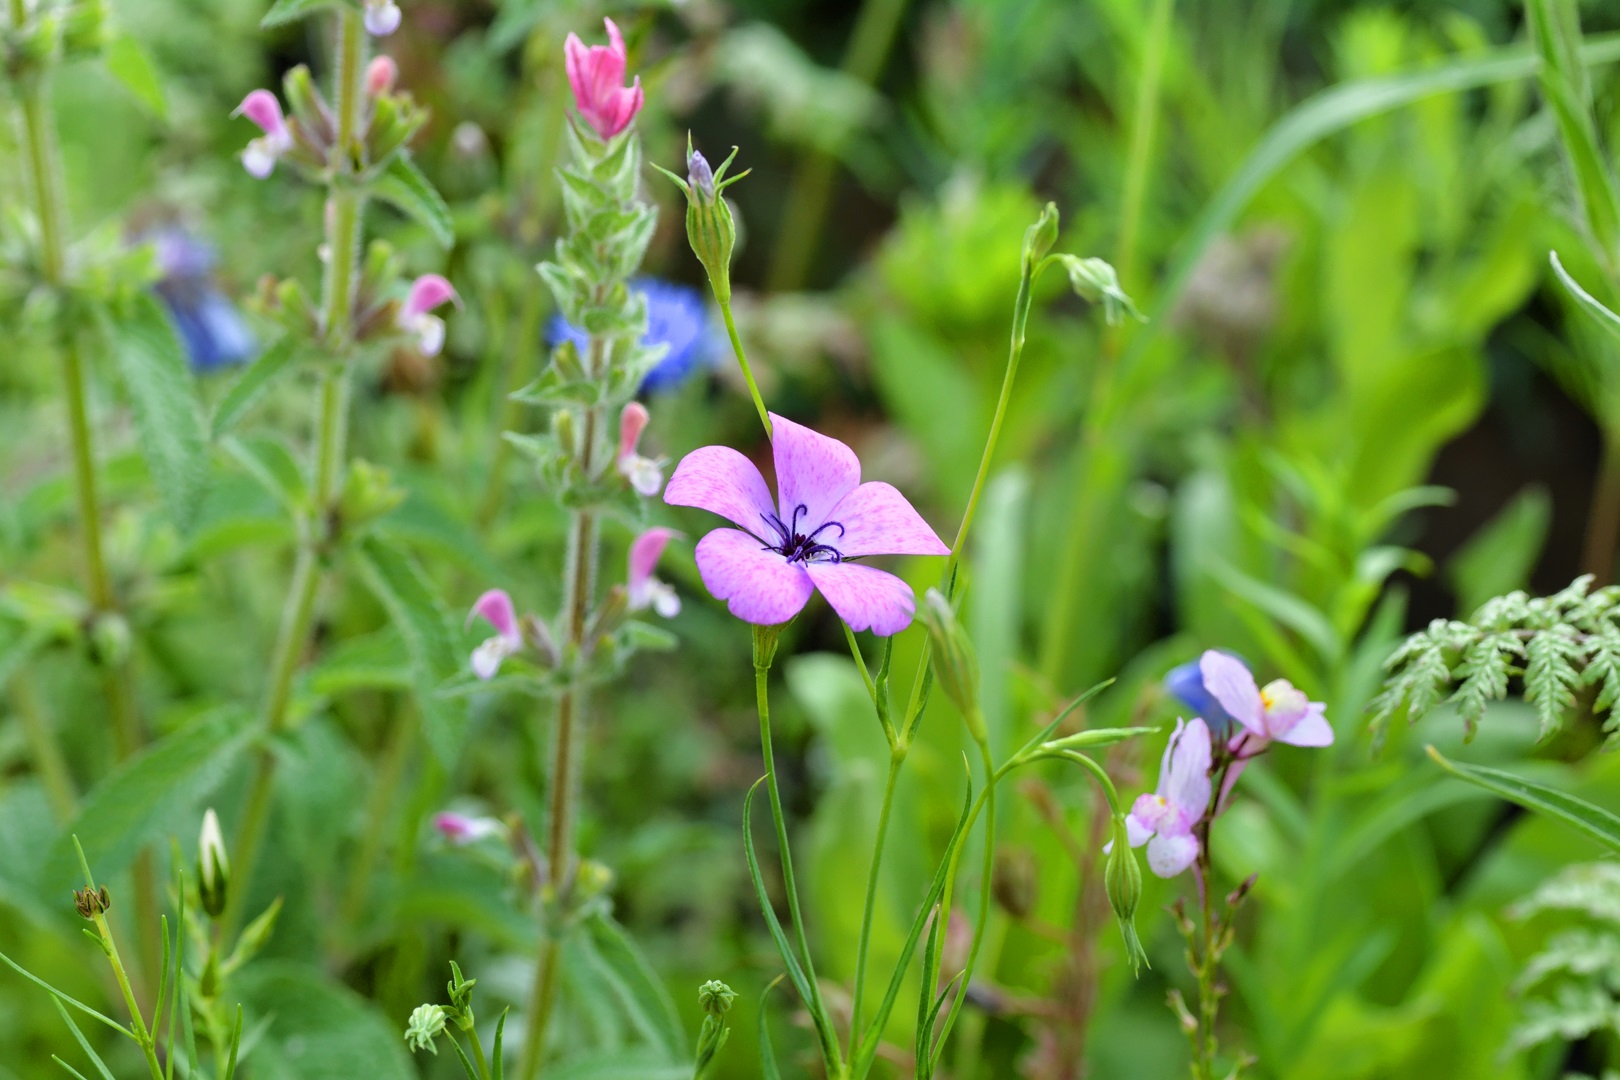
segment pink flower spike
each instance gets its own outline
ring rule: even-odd
[[[497,636],[487,639],[472,654],[471,665],[476,675],[486,681],[494,677],[504,659],[521,651],[524,641],[511,598],[504,590],[492,589],[482,594],[474,604],[467,618],[469,625],[475,617],[481,617],[495,629]]]
[[[781,498],[775,507],[760,472],[741,454],[726,447],[703,447],[684,457],[664,492],[666,503],[705,508],[741,527],[711,531],[697,544],[696,559],[705,586],[738,617],[761,626],[786,623],[800,611],[813,591],[820,591],[848,627],[887,636],[903,630],[912,620],[916,602],[910,586],[892,574],[846,561],[859,556],[886,554],[946,555],[950,551],[899,492],[885,483],[860,483],[860,463],[848,446],[772,413],[774,458]]]
[[[657,527],[646,530],[635,539],[629,550],[627,584],[629,608],[632,612],[651,608],[664,618],[672,618],[680,612],[680,600],[672,587],[654,577],[653,572],[668,540],[677,534],[672,529]]]
[[[1251,737],[1245,744],[1245,756],[1255,756],[1272,740],[1302,747],[1319,747],[1333,744],[1334,732],[1325,718],[1325,704],[1309,701],[1305,694],[1285,679],[1274,680],[1263,689],[1259,688],[1247,667],[1233,656],[1210,649],[1200,657],[1200,670],[1206,687],[1226,711],[1244,727]]]
[[[629,87],[623,85],[627,63],[627,54],[622,35],[614,22],[605,18],[604,22],[610,42],[608,46],[585,46],[578,36],[570,33],[565,43],[565,65],[576,105],[581,115],[603,140],[610,139],[625,129],[643,106],[644,98],[638,76]]]
[[[645,497],[656,496],[664,484],[661,462],[641,456],[637,451],[640,436],[649,420],[648,410],[640,402],[631,401],[621,411],[619,448],[616,464],[617,469],[629,482],[633,490]]]
[[[402,12],[393,0],[366,0],[364,6],[363,23],[368,33],[377,37],[389,36],[397,30],[402,20]]]
[[[395,87],[398,76],[398,68],[396,62],[388,55],[379,55],[370,62],[366,70],[365,79],[365,90],[368,96],[375,98],[391,92]]]
[[[1212,749],[1209,731],[1202,718],[1187,723],[1180,720],[1166,747],[1156,793],[1138,796],[1125,823],[1132,848],[1147,844],[1149,868],[1159,877],[1169,879],[1188,869],[1199,855],[1199,843],[1193,831],[1207,812],[1210,797]]]
[[[465,846],[490,836],[499,835],[504,831],[504,826],[498,821],[485,817],[474,817],[452,812],[441,812],[433,817],[433,826],[446,841],[456,846]]]
[[[427,274],[419,277],[412,284],[406,299],[399,312],[397,323],[400,330],[417,338],[419,351],[426,357],[436,356],[442,348],[445,336],[445,323],[429,312],[446,302],[453,302],[459,306],[461,301],[455,290],[443,276],[436,274]]]

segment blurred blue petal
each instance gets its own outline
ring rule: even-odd
[[[1205,687],[1198,658],[1172,669],[1165,677],[1163,685],[1168,692],[1185,704],[1193,715],[1204,719],[1213,736],[1223,739],[1230,735],[1236,722]]]
[[[647,302],[648,328],[642,340],[644,346],[667,346],[664,356],[642,382],[642,392],[654,392],[678,386],[704,364],[712,352],[712,338],[706,300],[698,290],[648,277],[631,280],[630,287],[644,294]],[[553,347],[565,340],[571,340],[581,351],[588,345],[587,336],[557,315],[548,326],[548,344]]]
[[[173,320],[193,369],[202,373],[245,362],[253,356],[258,342],[236,306],[212,283],[214,256],[210,247],[179,228],[168,228],[152,237],[163,276],[154,288]]]

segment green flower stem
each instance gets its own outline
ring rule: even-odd
[[[871,929],[874,918],[881,866],[897,781],[906,755],[903,750],[892,749],[883,794],[866,889],[859,939],[851,1011],[849,1055],[853,1058],[857,1049],[857,1040],[860,1028]]]
[[[961,977],[961,982],[945,1020],[936,1033],[934,1048],[925,1051],[935,1056],[942,1051],[967,997],[967,992],[989,924],[996,845],[996,788],[998,775],[987,739],[977,739],[986,779],[984,798],[986,826],[980,888],[978,919],[970,945],[969,955]],[[955,855],[941,903],[940,918],[948,920],[955,874]],[[976,729],[983,730],[982,718]]]
[[[129,976],[123,964],[107,920],[103,914],[97,914],[93,921],[130,1014],[135,1038],[143,1053],[153,1080],[164,1080],[164,1072],[155,1052],[155,1039],[148,1029],[133,990]]]
[[[772,435],[772,427],[767,410],[747,359],[735,322],[729,297],[722,300],[717,295],[723,318],[730,340],[751,396],[768,438]]]
[[[492,1076],[488,1061],[480,1040],[475,1028],[467,1028],[466,1032],[469,1042],[473,1049],[474,1057],[480,1080],[492,1080]]]
[[[779,791],[769,719],[768,682],[770,661],[756,654],[755,667],[756,700],[760,723],[762,755],[766,771],[767,788],[780,854],[784,882],[791,918],[812,1000],[806,1004],[816,1016],[826,1017],[826,1012],[815,973],[812,955],[799,901],[786,824]],[[831,1059],[827,1063],[829,1076],[842,1078],[847,1073],[836,1041],[828,1039],[823,1047],[823,1053]]]
[[[343,158],[329,188],[326,244],[328,253],[323,291],[322,332],[330,355],[321,372],[317,396],[317,442],[313,460],[314,483],[311,507],[301,529],[299,547],[273,651],[262,723],[268,741],[285,732],[294,681],[309,646],[316,601],[330,558],[333,538],[329,533],[331,512],[340,494],[346,457],[349,397],[352,377],[347,353],[352,342],[351,317],[359,259],[364,193],[352,183],[353,160]],[[276,758],[272,744],[262,746],[233,851],[239,887],[232,890],[222,922],[228,932],[239,926],[243,900],[248,894],[273,795]],[[359,12],[345,8],[339,14],[337,99],[339,147],[352,146],[358,126],[366,42]]]

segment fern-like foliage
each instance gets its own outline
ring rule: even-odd
[[[1540,912],[1559,912],[1575,923],[1550,935],[1541,951],[1530,960],[1514,985],[1516,992],[1524,997],[1523,1015],[1508,1037],[1512,1049],[1527,1049],[1550,1041],[1575,1042],[1600,1032],[1620,1035],[1620,864],[1604,863],[1571,867],[1541,885],[1536,892],[1508,912],[1513,918],[1526,919]]]
[[[1444,700],[1454,704],[1472,736],[1489,703],[1507,697],[1513,676],[1522,676],[1524,699],[1536,708],[1542,738],[1558,730],[1581,688],[1596,687],[1595,711],[1610,711],[1604,728],[1613,742],[1620,733],[1620,717],[1612,708],[1620,694],[1620,585],[1591,590],[1591,576],[1583,576],[1555,595],[1537,598],[1518,591],[1489,600],[1467,621],[1436,619],[1424,630],[1408,638],[1385,663],[1388,674],[1383,692],[1373,701],[1373,731],[1379,735],[1391,718],[1403,715],[1413,722]]]

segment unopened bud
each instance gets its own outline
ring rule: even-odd
[[[918,611],[918,617],[928,629],[933,644],[933,665],[937,681],[967,722],[970,732],[977,741],[983,742],[986,736],[983,718],[979,705],[979,672],[973,648],[950,603],[937,589],[929,589]]]
[[[409,1018],[404,1038],[408,1046],[414,1051],[427,1050],[436,1055],[435,1038],[444,1032],[447,1011],[443,1006],[435,1004],[424,1004],[416,1008]]]
[[[309,68],[301,64],[289,70],[283,78],[283,93],[298,133],[317,148],[329,143],[333,136],[333,125],[330,110],[315,84]]]
[[[1139,320],[1143,318],[1132,300],[1121,288],[1116,271],[1111,264],[1100,258],[1086,258],[1066,254],[1057,256],[1067,271],[1072,286],[1077,294],[1090,303],[1103,303],[1106,321],[1111,325],[1118,325],[1128,315]]]
[[[372,97],[378,97],[394,90],[398,76],[398,68],[396,62],[389,55],[378,55],[369,62],[365,76],[365,92]]]
[[[90,628],[90,642],[96,662],[111,668],[121,667],[129,658],[132,647],[132,632],[128,622],[120,613],[108,611],[96,615]]]
[[[399,506],[407,496],[406,490],[394,482],[391,471],[357,457],[350,462],[340,501],[343,525],[347,528],[357,529],[382,518]]]
[[[726,187],[747,175],[747,171],[728,178],[724,175],[736,154],[736,150],[716,169],[712,169],[702,154],[692,148],[689,135],[688,148],[688,172],[685,180],[668,170],[660,169],[680,186],[688,199],[686,220],[689,242],[693,251],[705,269],[717,301],[723,305],[729,304],[731,294],[729,268],[736,241],[737,228],[732,211],[723,194]]]
[[[214,810],[210,807],[205,813],[200,831],[198,860],[199,892],[202,906],[209,916],[217,919],[224,913],[227,903],[229,879],[229,862],[218,818]]]
[[[73,891],[76,910],[81,917],[87,920],[91,920],[111,909],[111,899],[108,889],[104,886],[98,889],[87,888]]]
[[[1044,208],[1039,219],[1026,230],[1023,245],[1023,261],[1026,273],[1030,272],[1039,261],[1051,250],[1058,236],[1059,224],[1059,214],[1055,204],[1049,201]]]
[[[1139,970],[1146,957],[1134,926],[1134,916],[1142,896],[1142,879],[1139,865],[1129,843],[1129,835],[1123,816],[1116,815],[1114,819],[1112,845],[1108,853],[1105,868],[1105,889],[1109,903],[1118,923],[1133,970]]]
[[[688,157],[688,181],[693,191],[702,201],[711,202],[716,199],[715,182],[713,172],[704,156],[699,152],[691,150]]]
[[[708,1076],[715,1058],[729,1038],[730,1030],[724,1019],[738,996],[724,983],[717,980],[712,980],[699,987],[699,1000],[705,1016],[699,1035],[694,1076],[698,1080],[703,1080]]]
[[[738,996],[727,984],[718,980],[711,980],[701,985],[698,992],[700,1006],[707,1015],[719,1017],[725,1015],[732,1007]]]
[[[110,39],[110,22],[107,0],[79,0],[67,9],[62,31],[62,39],[65,55],[75,57],[96,54],[104,49]]]

